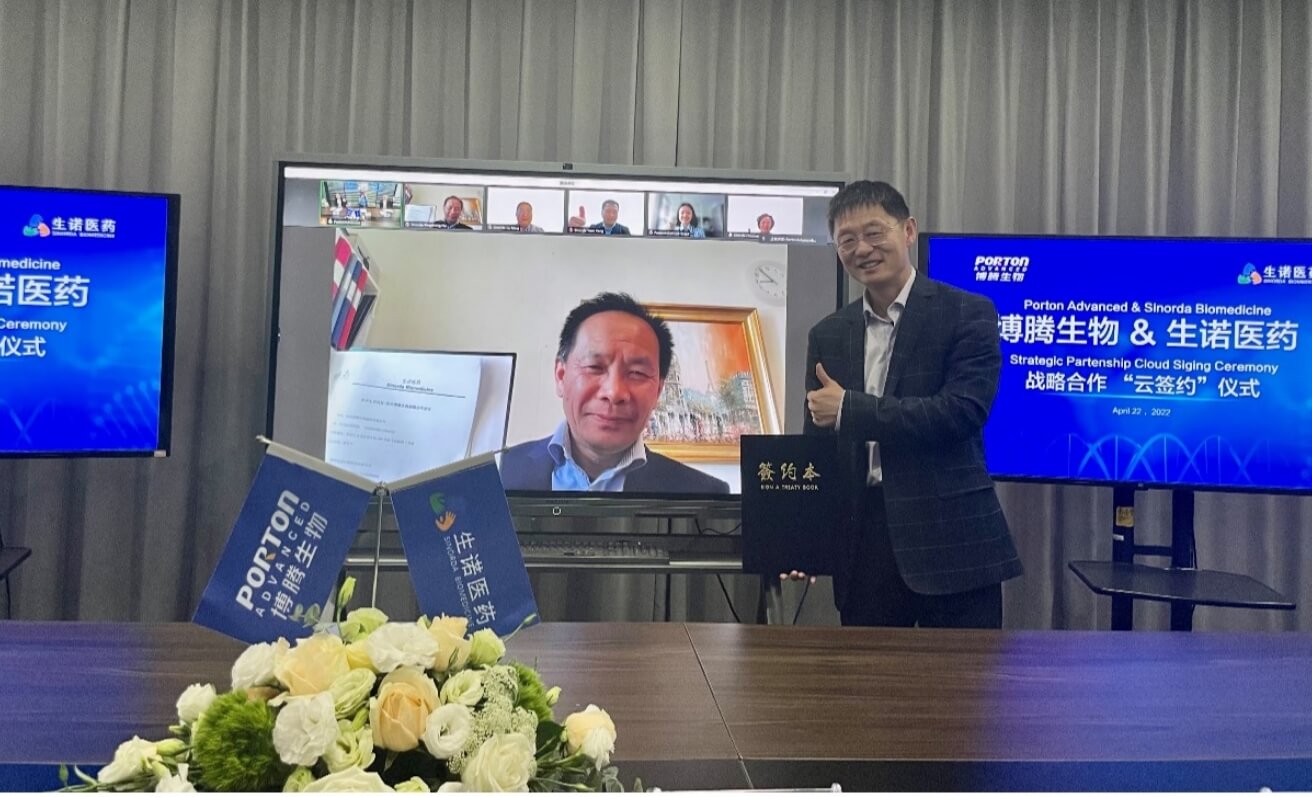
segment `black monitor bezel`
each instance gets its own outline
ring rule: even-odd
[[[654,181],[732,183],[750,182],[765,185],[812,185],[842,188],[850,178],[836,173],[797,174],[760,171],[689,168],[685,169],[558,162],[487,161],[325,155],[285,155],[275,158],[274,183],[274,226],[268,289],[271,301],[266,330],[268,343],[265,435],[272,438],[276,381],[278,331],[275,326],[280,306],[280,287],[286,168],[350,168],[366,170],[433,170],[460,174],[489,173],[543,177],[565,176],[580,179],[638,179]],[[698,506],[708,511],[741,501],[741,493],[717,494],[695,493],[602,493],[571,491],[506,490],[512,508],[551,516],[584,514],[613,515],[620,512],[637,516],[656,513],[655,505],[666,502],[678,505],[664,510],[663,515],[697,513]],[[845,305],[845,273],[835,253],[836,310]]]

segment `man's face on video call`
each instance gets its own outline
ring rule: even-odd
[[[624,312],[610,311],[593,315],[579,326],[573,349],[565,361],[557,360],[555,368],[556,387],[574,443],[602,455],[614,455],[632,447],[641,435],[658,400],[663,384],[659,369],[659,345],[652,327],[641,319]]]
[[[602,213],[603,222],[608,227],[613,226],[617,223],[619,210],[619,204],[612,201],[608,201],[603,204]]]
[[[447,223],[453,224],[459,222],[461,216],[463,211],[463,202],[458,198],[452,197],[447,199],[444,205],[444,217]]]
[[[769,234],[772,230],[774,225],[774,221],[772,217],[768,215],[764,215],[759,220],[759,229],[762,234]]]
[[[521,227],[526,227],[532,222],[533,216],[533,210],[531,204],[524,202],[518,205],[516,209],[516,214],[517,224]]]

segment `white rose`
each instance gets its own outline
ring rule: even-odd
[[[468,660],[469,666],[489,666],[497,664],[505,654],[506,650],[504,643],[491,628],[485,628],[477,631],[470,637],[470,652]]]
[[[370,607],[365,607],[351,611],[339,626],[343,641],[348,643],[364,639],[374,631],[388,621],[387,615],[378,609]]]
[[[156,785],[155,792],[181,793],[186,792],[195,792],[196,790],[187,778],[189,764],[183,763],[178,765],[178,772],[161,779]]]
[[[181,722],[191,725],[195,724],[216,698],[217,694],[213,684],[193,684],[184,691],[176,703],[179,718]]]
[[[275,748],[283,762],[294,765],[311,766],[335,743],[339,732],[331,695],[327,693],[322,693],[309,697],[292,698],[279,710],[272,736]]]
[[[391,792],[395,791],[386,785],[378,774],[374,772],[367,772],[358,767],[352,768],[328,775],[307,785],[303,790],[304,793],[318,792],[343,793]]]
[[[430,793],[431,791],[423,779],[418,776],[414,776],[396,785],[395,791],[399,793]]]
[[[275,667],[282,656],[289,652],[290,646],[286,640],[281,638],[275,643],[259,643],[251,646],[239,656],[232,668],[232,689],[236,691],[258,686],[275,684]]]
[[[464,792],[465,790],[464,784],[459,781],[448,781],[441,784],[437,790],[438,793],[447,792]]]
[[[352,669],[337,678],[330,687],[329,692],[333,696],[336,713],[342,719],[353,716],[359,709],[366,705],[377,679],[371,669]]]
[[[101,769],[97,777],[100,782],[106,784],[123,782],[153,771],[152,765],[161,761],[157,745],[158,744],[135,737],[119,745],[111,763]]]
[[[323,757],[330,773],[341,771],[354,767],[366,768],[372,764],[375,758],[372,730],[368,728],[353,729],[349,722],[339,721],[339,735]]]
[[[484,697],[483,677],[481,671],[471,670],[463,670],[451,677],[442,687],[440,693],[441,699],[444,704],[457,703],[471,708],[477,705]]]
[[[298,793],[304,790],[304,788],[315,780],[314,775],[311,770],[303,766],[299,766],[289,775],[282,788],[282,793]]]
[[[529,781],[536,772],[535,743],[525,735],[517,733],[508,733],[494,736],[486,740],[466,763],[462,775],[462,782],[467,790],[478,792],[527,792]]]
[[[614,724],[607,712],[594,705],[589,705],[584,711],[569,715],[564,722],[568,752],[573,753],[579,751],[596,762],[597,768],[601,769],[608,765],[617,736]]]
[[[375,669],[382,673],[388,673],[402,666],[413,666],[424,670],[432,668],[438,649],[438,644],[425,629],[415,623],[386,623],[370,634],[363,645]]]
[[[455,703],[442,706],[430,714],[421,740],[429,753],[439,760],[446,760],[460,751],[468,740],[472,727],[472,712],[464,705]]]

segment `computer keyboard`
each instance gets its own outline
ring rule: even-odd
[[[526,564],[582,564],[625,563],[659,565],[668,564],[670,560],[669,552],[664,548],[639,541],[615,540],[601,540],[594,542],[566,541],[521,541],[521,550]]]

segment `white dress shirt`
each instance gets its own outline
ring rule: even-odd
[[[865,392],[878,397],[883,396],[893,349],[896,341],[897,328],[916,276],[916,272],[913,268],[902,289],[888,308],[887,317],[878,315],[870,305],[868,294],[863,295],[864,316],[866,324],[864,361],[865,367]],[[871,441],[867,443],[868,461],[867,485],[874,486],[882,484],[882,468],[878,442]],[[840,403],[835,429],[841,428],[842,408]]]

